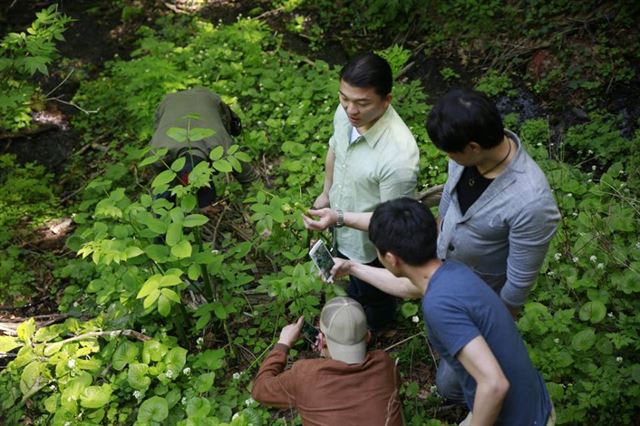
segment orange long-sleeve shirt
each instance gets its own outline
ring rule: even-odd
[[[379,350],[369,352],[361,364],[348,364],[336,360],[320,358],[295,361],[291,369],[284,371],[287,360],[288,346],[277,344],[263,363],[254,381],[252,395],[254,399],[266,405],[284,408],[296,408],[300,414],[305,426],[347,426],[351,425],[384,426],[403,426],[402,408],[398,394],[399,382],[393,360],[383,351]]]

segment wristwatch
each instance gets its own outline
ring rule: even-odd
[[[344,226],[345,225],[344,220],[344,214],[342,210],[340,209],[338,209],[336,210],[337,214],[337,220],[335,224],[335,226],[339,228]]]

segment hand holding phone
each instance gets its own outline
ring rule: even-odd
[[[320,272],[324,280],[329,283],[333,282],[333,276],[331,275],[331,271],[334,265],[334,262],[332,257],[326,246],[322,240],[318,240],[310,250],[309,255]]]

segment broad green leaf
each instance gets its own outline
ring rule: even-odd
[[[151,378],[147,376],[149,367],[145,364],[139,363],[132,363],[129,367],[127,377],[127,381],[131,387],[135,389],[142,390],[148,388],[151,382]]]
[[[186,162],[186,158],[184,157],[180,157],[174,161],[171,165],[171,170],[172,170],[176,172],[180,172],[184,167]]]
[[[112,358],[112,364],[113,368],[119,371],[123,370],[127,364],[132,363],[136,361],[138,356],[139,350],[138,346],[132,342],[124,340],[118,347],[115,351]]]
[[[406,302],[401,305],[401,311],[402,315],[404,318],[408,318],[413,316],[417,314],[418,310],[418,306],[414,303],[408,302]]]
[[[166,297],[164,295],[160,294],[157,300],[158,300],[158,311],[162,316],[166,317],[170,314],[171,308],[171,304],[170,300]]]
[[[190,257],[192,252],[192,247],[189,241],[184,239],[178,243],[171,248],[171,254],[179,259],[184,258]]]
[[[197,204],[197,200],[196,196],[192,194],[187,194],[181,201],[181,207],[183,211],[188,212],[192,211],[196,206]]]
[[[190,141],[195,142],[212,136],[216,133],[213,129],[207,128],[206,128],[195,127],[190,129],[188,137],[189,137]]]
[[[166,170],[158,174],[151,184],[152,188],[155,188],[164,185],[168,184],[173,181],[176,177],[176,175],[174,171],[170,170]]]
[[[159,297],[160,295],[159,289],[158,291],[157,289],[153,291],[144,299],[143,306],[143,308],[146,309],[150,308]]]
[[[176,371],[181,371],[186,363],[186,356],[188,351],[186,349],[179,347],[175,347],[170,350],[166,356],[164,361],[168,368]]]
[[[49,357],[56,353],[62,348],[63,344],[63,342],[56,342],[45,346],[44,355],[48,357]]]
[[[230,163],[226,160],[225,159],[221,159],[213,162],[212,166],[217,170],[224,173],[228,173],[232,171],[232,167]]]
[[[633,364],[630,368],[632,378],[635,382],[640,384],[640,364]]]
[[[189,267],[187,273],[189,279],[193,281],[197,280],[201,275],[201,269],[199,265],[195,263],[192,263]]]
[[[144,342],[143,350],[142,355],[142,361],[147,364],[152,361],[155,362],[161,361],[167,353],[167,347],[159,341],[153,339]]]
[[[44,406],[47,411],[48,412],[52,414],[56,412],[58,407],[58,403],[60,395],[56,393],[54,393],[44,400]]]
[[[606,306],[602,302],[598,301],[591,301],[584,304],[580,310],[579,315],[580,319],[584,321],[590,320],[593,323],[597,323],[601,321],[605,318],[606,314]]]
[[[0,353],[5,353],[10,351],[23,345],[23,343],[19,342],[17,338],[9,336],[0,336]]]
[[[201,419],[207,417],[211,409],[211,405],[209,401],[205,398],[197,397],[193,397],[188,401],[186,410],[187,414],[190,419]]]
[[[172,222],[169,226],[166,235],[166,243],[171,247],[175,245],[182,239],[183,235],[182,227],[182,223],[178,222]]]
[[[159,245],[153,244],[155,245],[149,245],[145,247],[145,252],[149,258],[159,263],[163,263],[166,262],[169,255],[169,247],[163,245]]]
[[[205,393],[211,390],[215,377],[215,372],[206,373],[199,375],[192,385],[193,387],[198,393]]]
[[[47,370],[45,364],[37,361],[33,361],[27,365],[22,372],[20,380],[20,389],[23,395],[26,395],[46,385],[47,381],[46,374]]]
[[[193,227],[202,225],[206,224],[209,220],[210,219],[206,216],[201,214],[192,214],[185,217],[183,222],[183,226],[186,227]]]
[[[111,386],[108,384],[104,384],[101,386],[90,386],[85,389],[82,393],[80,397],[80,405],[85,408],[90,408],[94,409],[99,408],[107,404],[111,396],[112,390]]]
[[[30,341],[34,334],[36,329],[36,326],[34,318],[30,318],[26,321],[25,321],[18,326],[16,331],[18,338],[24,341]]]
[[[150,216],[146,218],[141,222],[145,225],[153,232],[160,235],[166,233],[167,229],[166,223],[154,217]]]
[[[224,153],[224,148],[221,146],[216,146],[216,147],[212,149],[209,155],[210,160],[212,161],[216,161],[222,158],[222,157]]]
[[[166,131],[166,135],[171,138],[177,141],[178,142],[185,142],[187,139],[187,130],[183,128],[175,127],[171,127]]]
[[[162,422],[168,417],[168,404],[165,398],[157,396],[153,396],[142,403],[139,408],[137,419],[138,422]]]
[[[240,161],[243,162],[250,162],[251,160],[251,158],[247,153],[238,151],[235,155],[235,158]]]
[[[150,277],[143,285],[136,297],[138,299],[143,298],[147,296],[160,287],[162,276],[157,274]]]
[[[596,340],[595,332],[593,328],[585,328],[572,337],[572,346],[575,350],[580,351],[585,351],[591,348],[594,344]]]
[[[136,257],[144,253],[144,251],[138,247],[136,246],[130,246],[125,250],[125,254],[127,259]]]
[[[226,319],[228,315],[226,310],[225,309],[223,305],[216,301],[213,305],[213,309],[215,314],[217,318],[222,320]]]
[[[172,301],[177,303],[181,303],[181,300],[179,295],[174,291],[170,289],[164,288],[161,290],[161,294],[168,299]]]
[[[170,273],[171,271],[175,272],[175,269],[171,269],[173,270],[167,271],[167,275],[163,276],[160,280],[160,284],[159,287],[168,287],[177,285],[182,283],[180,276]]]

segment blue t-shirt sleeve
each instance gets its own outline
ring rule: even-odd
[[[426,324],[433,337],[438,340],[443,349],[446,350],[451,357],[455,358],[460,350],[476,337],[480,335],[480,332],[470,316],[460,304],[448,298],[440,298],[425,306],[424,316]]]

